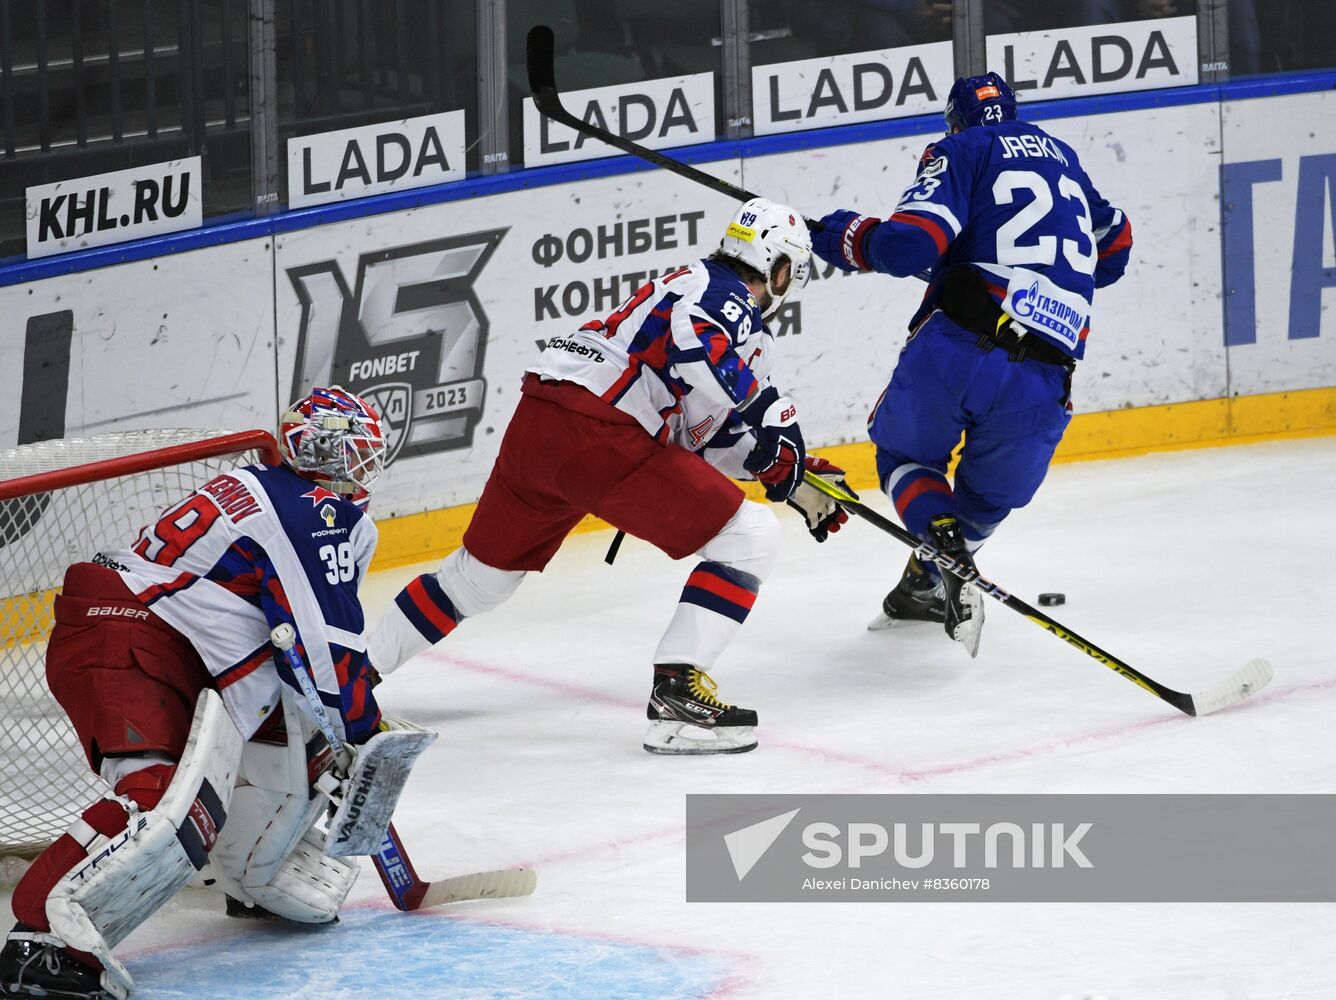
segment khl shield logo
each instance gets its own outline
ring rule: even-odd
[[[486,387],[482,374],[489,323],[473,286],[507,230],[501,228],[363,254],[358,258],[354,290],[350,292],[339,260],[326,260],[287,270],[303,310],[290,398],[299,398],[316,385],[340,385],[369,399],[381,413],[390,446],[386,461],[469,447],[484,406]]]
[[[380,415],[386,439],[385,465],[392,464],[409,435],[412,421],[412,386],[407,383],[388,383],[361,390],[357,393],[373,406]]]

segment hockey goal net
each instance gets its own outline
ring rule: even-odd
[[[0,863],[13,869],[13,858],[33,856],[62,833],[82,807],[107,789],[89,770],[71,726],[49,692],[45,680],[44,653],[53,619],[53,601],[69,564],[89,559],[100,550],[129,546],[142,526],[153,522],[161,511],[221,471],[238,465],[279,461],[274,439],[264,431],[145,430],[41,442],[0,452],[0,709]]]

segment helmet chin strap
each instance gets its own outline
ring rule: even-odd
[[[769,321],[778,311],[794,286],[794,277],[791,263],[785,258],[781,257],[775,264],[770,275],[765,280],[765,292],[769,297],[769,302],[762,308],[762,318]],[[782,291],[777,291],[774,287],[774,275],[778,270],[787,265],[788,269],[788,279]]]

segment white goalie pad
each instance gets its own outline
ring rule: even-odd
[[[438,737],[436,733],[406,721],[384,719],[390,729],[376,734],[365,744],[358,747],[352,773],[344,784],[344,791],[336,812],[329,824],[325,840],[325,853],[335,857],[375,854],[383,841],[393,813],[416,758]]]
[[[244,745],[228,823],[211,856],[211,868],[220,888],[243,900],[249,890],[271,884],[280,866],[328,805],[321,796],[312,794],[312,784],[319,770],[333,759],[322,736],[317,738],[297,695],[285,688],[282,693],[284,732],[280,739],[263,742],[252,740]]]
[[[127,830],[110,838],[100,838],[89,845],[89,856],[63,877],[52,890],[45,905],[53,933],[72,948],[93,954],[104,966],[103,987],[115,997],[126,997],[134,983],[122,964],[110,954],[113,948],[181,889],[204,866],[227,818],[243,742],[217,693],[206,689],[199,697],[186,747],[169,787],[156,808],[143,814],[128,802],[129,820]]]
[[[328,856],[323,849],[323,832],[313,828],[306,833],[278,867],[268,885],[246,888],[243,895],[234,897],[244,902],[252,902],[283,918],[303,923],[324,924],[334,920],[356,881],[361,869],[356,862]]]

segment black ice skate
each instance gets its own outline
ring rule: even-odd
[[[928,622],[943,623],[945,618],[944,589],[938,577],[924,567],[916,555],[911,555],[900,580],[894,589],[884,597],[880,614],[867,626],[869,630],[879,630],[891,627],[900,622]]]
[[[965,583],[952,573],[943,571],[941,575],[944,583],[944,627],[949,637],[963,644],[971,657],[977,656],[984,615],[982,596],[976,588]],[[928,528],[935,546],[945,554],[973,569],[974,564],[956,518],[948,513],[932,519]]]
[[[0,951],[0,998],[46,998],[50,1000],[112,1000],[113,995],[102,988],[102,973],[71,957],[59,940],[51,935],[30,930],[17,923]]]
[[[643,743],[644,749],[652,753],[668,755],[696,755],[746,752],[758,746],[753,731],[758,722],[757,712],[725,704],[718,698],[716,684],[707,673],[695,667],[681,664],[655,664],[653,685],[647,709],[650,726]]]
[[[303,927],[318,926],[331,926],[340,922],[337,914],[329,920],[319,924],[295,921],[289,918],[273,912],[258,904],[244,901],[225,894],[225,912],[228,917],[272,922]]]

